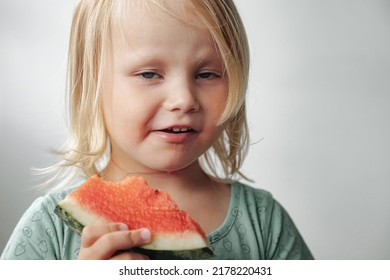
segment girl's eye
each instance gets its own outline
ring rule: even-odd
[[[221,76],[217,74],[212,72],[205,72],[197,74],[196,78],[199,79],[211,79],[220,77]]]
[[[156,73],[152,72],[143,72],[138,75],[145,79],[156,79],[160,77],[161,76]]]

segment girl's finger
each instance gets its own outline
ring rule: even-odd
[[[127,231],[128,229],[127,225],[122,223],[109,223],[107,224],[95,224],[84,227],[81,237],[81,246],[84,247],[89,247],[98,239],[105,234],[112,232],[121,231]]]
[[[110,259],[117,251],[121,251],[140,246],[149,243],[151,239],[151,235],[149,229],[138,229],[140,230],[124,231],[116,231],[107,233],[103,235],[99,238],[90,246],[86,248],[81,248],[79,257],[83,259]]]

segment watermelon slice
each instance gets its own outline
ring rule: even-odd
[[[55,213],[67,224],[69,228],[80,234],[84,226],[95,223],[114,222],[122,222],[128,225],[129,229],[148,228],[152,231],[152,242],[148,244],[131,250],[140,252],[152,259],[203,259],[210,258],[213,254],[209,247],[205,233],[197,223],[184,211],[179,209],[178,205],[173,201],[168,193],[151,188],[142,177],[128,177],[117,183],[106,181],[94,175],[74,191],[67,195],[65,199],[56,206]]]

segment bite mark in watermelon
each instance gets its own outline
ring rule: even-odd
[[[154,189],[141,177],[128,177],[117,183],[106,181],[97,176],[93,176],[74,191],[67,195],[65,199],[57,205],[55,212],[71,229],[80,234],[84,226],[96,223],[115,222],[121,222],[127,224],[130,229],[149,228],[152,233],[152,242],[133,250],[147,255],[152,259],[205,259],[214,255],[211,251],[205,234],[198,223],[194,221],[186,211],[181,210],[168,193]]]

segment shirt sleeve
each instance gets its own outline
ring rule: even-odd
[[[310,260],[314,258],[291,218],[285,210],[278,202],[274,200],[273,206],[270,219],[270,224],[267,245],[267,259],[295,259]]]
[[[61,259],[60,248],[58,238],[58,223],[54,213],[48,210],[46,197],[40,197],[34,201],[24,214],[18,223],[13,232],[2,254],[1,259],[16,259],[23,260],[32,259],[36,260],[49,259]]]

